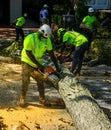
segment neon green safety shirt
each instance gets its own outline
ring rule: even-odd
[[[75,46],[76,46],[76,47],[81,45],[88,41],[86,37],[83,35],[77,32],[73,31],[67,31],[63,36],[63,42],[66,42]]]
[[[24,17],[20,17],[17,19],[16,26],[19,27],[23,27],[23,26],[26,22],[25,18]]]
[[[39,32],[37,32],[35,33],[29,34],[24,40],[24,46],[22,51],[21,60],[33,67],[36,68],[37,68],[37,65],[31,61],[31,59],[27,56],[26,51],[26,50],[31,51],[32,51],[33,56],[34,56],[39,63],[42,64],[42,58],[44,54],[46,51],[46,50],[49,51],[53,49],[52,43],[50,38],[44,39],[46,38],[41,38],[40,40],[39,36]]]
[[[93,24],[93,23],[97,21],[96,17],[94,16],[87,15],[87,16],[83,18],[82,22],[92,30],[94,29]]]

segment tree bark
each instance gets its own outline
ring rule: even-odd
[[[87,88],[77,81],[77,79],[76,79],[69,74],[70,75],[66,76],[59,81],[58,86],[59,86],[59,90],[60,94],[64,101],[66,105],[66,108],[72,119],[74,123],[77,130],[111,130],[111,124],[109,119],[107,115],[105,115],[105,114],[96,101],[91,95],[91,94]]]

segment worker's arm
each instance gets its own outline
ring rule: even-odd
[[[54,64],[56,68],[56,71],[60,72],[61,69],[60,68],[58,64],[58,62],[55,56],[53,51],[51,50],[52,51],[47,51],[50,57]]]
[[[80,24],[80,28],[84,28],[85,25],[82,21]]]
[[[90,30],[90,26],[84,24],[86,23],[82,22],[81,21],[80,28],[81,28]]]
[[[12,21],[11,26],[15,27],[16,25],[16,21],[17,23],[18,19],[14,19],[16,20]]]
[[[26,53],[33,63],[35,63],[40,71],[44,72],[44,66],[41,65],[35,58],[32,53],[32,51],[30,51],[26,50]]]
[[[75,48],[76,47],[72,45],[70,48],[69,52],[66,56],[66,58],[71,56],[71,55]]]
[[[66,47],[66,43],[64,42],[63,42],[61,47],[59,57],[61,57]]]
[[[60,59],[62,58],[62,55],[66,47],[66,44],[65,43],[61,43],[61,47],[59,53],[57,54],[57,58]]]
[[[59,57],[62,57],[62,55],[64,51],[67,47],[66,44],[68,43],[64,42],[63,41],[62,45]],[[76,47],[72,45],[69,50],[67,56],[66,54],[66,58],[70,57],[75,48]]]

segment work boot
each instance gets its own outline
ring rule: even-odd
[[[25,97],[23,96],[21,96],[20,99],[20,104],[18,104],[22,107],[25,107],[26,105]]]
[[[44,97],[39,97],[39,103],[45,106],[49,106],[47,107],[51,106],[51,103],[43,98]]]
[[[39,102],[40,104],[44,104],[46,100],[42,97],[39,97]]]

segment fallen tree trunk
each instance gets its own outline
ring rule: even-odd
[[[77,129],[78,130],[111,130],[111,124],[109,119],[107,115],[106,116],[102,109],[91,95],[91,94],[87,88],[80,83],[73,77],[69,75],[61,79],[58,84],[59,88],[59,90],[60,94],[64,101],[66,105],[66,108],[72,119]]]

